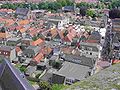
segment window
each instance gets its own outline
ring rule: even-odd
[[[89,54],[92,55],[92,53]]]
[[[104,39],[104,37],[101,38]]]
[[[92,51],[92,48],[88,47],[87,46],[87,50]]]
[[[3,53],[6,54],[6,52]]]
[[[66,83],[71,84],[75,82],[75,80],[74,79],[66,78]]]

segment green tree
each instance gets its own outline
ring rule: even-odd
[[[89,16],[93,18],[94,18],[95,14],[95,11],[90,9],[86,11],[87,16]]]
[[[112,6],[112,8],[118,8],[120,5],[120,0],[112,0],[111,4]]]
[[[61,84],[53,84],[52,86],[52,90],[63,90],[61,89],[65,88],[65,86]]]
[[[38,5],[36,4],[32,4],[31,2],[30,6],[31,10],[33,10],[38,9]]]
[[[80,2],[82,3],[78,3],[77,6],[77,7],[81,8],[82,7],[87,7],[88,9],[89,5],[89,4],[85,2]]]
[[[56,61],[52,63],[53,68],[59,69],[61,67],[62,63],[60,62]]]
[[[108,9],[112,9],[112,5],[110,3],[108,6]]]
[[[61,4],[61,6],[67,6],[67,4],[66,0],[57,0],[57,3]]]
[[[2,3],[1,8],[3,8],[9,9],[8,3],[4,4],[3,5]]]
[[[17,9],[17,7],[22,8],[24,7],[22,3],[17,4],[15,5],[16,7]]]
[[[26,72],[27,69],[25,68],[27,67],[21,66],[20,69],[21,72]]]
[[[38,84],[40,88],[40,90],[52,90],[52,89],[51,85],[47,82],[46,81],[42,81],[38,83]]]

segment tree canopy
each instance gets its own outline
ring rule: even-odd
[[[89,16],[93,18],[94,18],[95,14],[96,14],[94,10],[89,9],[89,10],[86,11],[87,16]]]

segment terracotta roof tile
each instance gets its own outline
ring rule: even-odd
[[[14,12],[14,10],[10,9],[0,9],[0,12]]]
[[[6,19],[5,22],[6,22],[5,26],[9,26],[14,24],[16,22],[11,19]]]
[[[11,36],[10,34],[6,33],[0,33],[0,38],[7,38]]]
[[[65,47],[64,47],[60,49],[62,50],[61,51],[66,54],[72,54],[73,48]]]
[[[29,20],[20,20],[18,23],[21,25],[25,25],[30,23]]]
[[[28,29],[25,28],[21,28],[20,31],[22,33],[23,33]]]
[[[44,55],[41,53],[37,54],[33,59],[34,60],[38,63],[44,58]]]
[[[112,60],[112,64],[115,64],[120,63],[120,60]]]
[[[37,40],[32,42],[32,45],[35,46],[42,44],[44,41],[40,38]]]
[[[41,51],[44,55],[49,54],[51,53],[52,49],[49,47],[44,47]]]
[[[50,31],[52,35],[52,37],[54,37],[58,34],[56,29],[51,29]]]

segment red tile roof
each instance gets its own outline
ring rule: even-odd
[[[36,46],[42,44],[44,41],[40,38],[38,39],[37,40],[32,42],[31,45]]]
[[[41,51],[44,55],[49,54],[51,53],[52,49],[49,47],[44,47]]]
[[[56,29],[51,29],[50,31],[52,35],[52,37],[54,37],[58,34]]]
[[[66,37],[65,35],[64,41],[68,42],[72,42],[73,39],[76,35],[73,33],[68,33]]]
[[[5,26],[9,26],[14,24],[16,22],[14,20],[10,19],[5,19],[5,23],[6,21]]]
[[[20,20],[18,23],[21,25],[25,25],[30,23],[29,20]]]
[[[16,51],[17,53],[21,51],[23,51],[19,48],[21,47],[16,47]]]
[[[26,32],[27,29],[25,28],[21,28],[19,31],[22,33]]]
[[[115,64],[120,63],[120,60],[112,60],[112,64]]]
[[[14,10],[10,9],[0,9],[0,12],[14,12]]]
[[[33,59],[34,60],[38,63],[44,58],[44,55],[41,53],[37,54]]]

